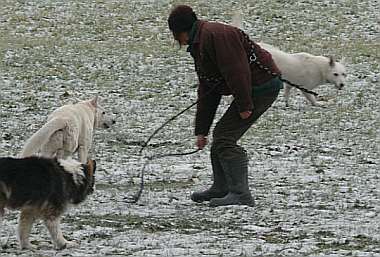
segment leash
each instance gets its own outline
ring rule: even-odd
[[[265,71],[269,74],[275,77],[276,75],[283,82],[284,82],[304,92],[311,94],[315,96],[319,96],[318,95],[317,93],[305,88],[301,85],[296,84],[291,82],[290,81],[283,78],[281,73],[277,73],[273,72],[270,68],[262,64],[258,59],[255,53],[255,46],[253,42],[254,41],[251,41],[249,37],[244,31],[239,29],[240,31],[249,43],[251,46],[251,51],[248,55],[248,59],[250,64],[254,64],[258,65],[259,68]]]
[[[147,140],[143,143],[141,148],[139,152],[139,154],[141,154],[143,150],[147,147],[152,138],[164,127],[169,123],[174,120],[185,112],[187,111],[194,106],[199,103],[200,99],[198,99],[198,100],[194,102],[186,108],[175,115],[165,122],[152,133]],[[209,91],[211,92],[215,87],[215,86]],[[209,93],[208,91],[207,96]]]
[[[311,94],[315,96],[317,96],[319,95],[315,92],[305,88],[300,85],[295,84],[286,79],[282,78],[282,75],[271,71],[270,69],[262,64],[261,63],[260,61],[256,60],[254,61],[259,67],[260,68],[264,70],[268,73],[272,75],[277,75],[278,77],[281,81],[286,83],[304,92]],[[253,57],[257,59],[256,55]]]
[[[137,193],[133,196],[131,201],[128,202],[131,203],[137,203],[139,200],[142,194],[144,187],[144,179],[145,169],[149,161],[156,159],[167,157],[184,156],[194,154],[200,151],[202,149],[197,149],[189,152],[179,153],[175,153],[161,154],[155,155],[148,157],[146,157],[146,161],[145,161],[140,174],[140,187]],[[169,119],[154,131],[142,145],[139,151],[139,152],[140,159],[144,157],[142,154],[144,149],[145,149],[156,134],[168,124],[197,104],[205,97],[211,93],[219,84],[220,83],[216,83],[208,92],[197,100],[181,111]]]
[[[137,193],[133,196],[131,201],[128,203],[137,203],[141,197],[142,193],[144,189],[144,172],[147,165],[150,160],[162,158],[166,157],[183,156],[194,154],[200,151],[202,149],[197,149],[195,150],[190,152],[178,153],[173,153],[165,154],[155,155],[148,157],[147,158],[142,168],[140,178],[140,187]]]
[[[202,149],[197,149],[189,152],[179,153],[160,154],[156,155],[155,155],[148,157],[146,157],[150,160],[162,158],[167,157],[173,157],[184,156],[194,154],[200,151]]]

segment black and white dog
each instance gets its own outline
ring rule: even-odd
[[[31,157],[19,159],[7,157],[5,158],[0,158],[0,222],[4,214],[4,208],[20,210],[18,229],[18,238],[21,249],[27,249],[32,247],[29,241],[29,236],[33,222],[37,219],[42,219],[47,228],[56,249],[61,249],[67,247],[73,246],[76,244],[65,240],[60,227],[60,222],[61,216],[70,204],[76,205],[84,201],[88,195],[92,193],[94,189],[96,162],[90,159],[85,165],[73,159],[65,160],[58,160],[54,158]]]

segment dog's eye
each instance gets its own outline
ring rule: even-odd
[[[340,74],[336,73],[333,73],[334,76],[338,76]]]
[[[345,73],[343,73],[342,76],[347,77],[347,74]]]
[[[106,114],[104,110],[102,113],[104,116]]]

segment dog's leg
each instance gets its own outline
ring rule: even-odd
[[[291,86],[285,83],[284,84],[284,95],[286,107],[290,106],[289,105],[289,98],[290,94]]]
[[[88,154],[88,150],[85,146],[81,145],[78,148],[78,155],[80,162],[85,164],[86,163],[87,163]]]
[[[57,157],[58,159],[62,159],[63,157],[62,151],[63,145],[63,140],[64,140],[63,136],[63,132],[64,131],[60,130],[58,131],[57,131],[52,135],[47,143],[41,149],[41,154],[42,156],[51,157]]]
[[[67,241],[63,236],[63,234],[60,228],[60,218],[58,217],[51,217],[44,219],[44,223],[48,230],[50,234],[52,240],[56,249],[60,250],[61,249],[72,247],[76,246],[76,243]]]
[[[321,107],[322,105],[318,103],[314,95],[307,93],[302,91],[303,94],[306,98],[313,106],[317,106]]]
[[[32,226],[36,218],[34,211],[30,210],[22,210],[19,217],[18,230],[18,238],[21,250],[22,249],[28,249],[32,248],[32,246],[29,241],[29,237]]]

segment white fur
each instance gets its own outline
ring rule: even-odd
[[[312,55],[308,53],[287,53],[276,48],[268,44],[262,43],[258,43],[261,47],[270,52],[274,61],[280,70],[283,78],[306,89],[312,90],[318,86],[323,84],[330,83],[334,85],[338,89],[343,88],[346,82],[346,70],[343,64],[335,61],[333,58]],[[319,105],[315,99],[314,95],[301,91],[311,104],[315,106]],[[285,83],[285,93],[284,95],[287,107],[289,102],[289,97],[292,86]]]
[[[294,84],[299,85],[308,90],[312,90],[320,85],[328,83],[334,84],[337,89],[342,89],[346,82],[346,70],[342,61],[341,63],[337,62],[331,57],[317,56],[307,53],[287,53],[271,45],[264,43],[258,43],[261,47],[270,52],[274,61],[280,70],[283,78]],[[242,11],[236,11],[233,15],[231,24],[239,28],[242,28]],[[314,95],[301,91],[310,103],[315,106],[319,105]],[[287,107],[289,104],[289,97],[292,86],[285,83],[285,90],[284,95]]]
[[[65,171],[72,174],[73,176],[74,183],[78,185],[83,184],[85,177],[82,165],[81,163],[77,161],[70,158],[68,159],[60,159],[58,160],[59,164],[63,167]]]
[[[86,163],[88,155],[92,143],[94,128],[108,128],[115,122],[110,115],[106,115],[103,108],[97,103],[97,96],[94,99],[73,104],[65,105],[59,108],[49,115],[47,123],[43,126],[27,140],[19,157],[25,157],[37,154],[47,157],[56,157],[60,159],[67,158],[77,152],[81,163]]]

